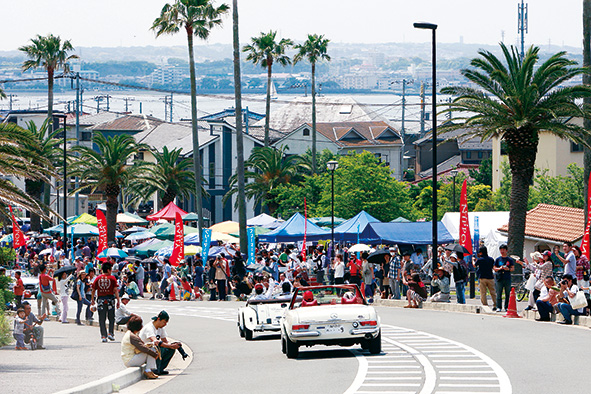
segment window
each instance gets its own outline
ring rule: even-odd
[[[304,128],[303,131],[303,136],[310,136],[310,129],[306,128]]]
[[[507,143],[505,141],[501,141],[500,147],[501,151],[500,155],[507,155]]]
[[[84,131],[82,131],[81,134],[81,141],[91,141],[92,137],[92,132]]]
[[[483,158],[483,153],[484,152],[480,151],[478,153],[478,158],[481,159]]]
[[[144,160],[144,152],[140,151],[136,156],[136,160]]]
[[[472,153],[471,151],[467,151],[466,153],[466,157],[467,159],[471,159]]]
[[[582,152],[583,150],[583,146],[579,144],[573,143],[575,142],[571,142],[571,152]]]

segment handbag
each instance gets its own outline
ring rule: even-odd
[[[569,301],[571,306],[573,309],[577,309],[582,308],[587,306],[587,302],[584,291],[579,290],[573,298],[569,297]]]
[[[531,273],[525,286],[526,289],[530,291],[532,291],[535,289],[535,285],[537,281],[535,275],[532,273]]]

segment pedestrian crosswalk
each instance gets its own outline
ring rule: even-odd
[[[226,321],[231,322],[236,322],[237,318],[237,309],[230,308],[203,306],[196,306],[192,303],[185,303],[181,302],[177,303],[163,303],[156,302],[152,303],[142,303],[141,307],[138,308],[138,311],[145,312],[150,312],[157,313],[164,309],[171,315],[182,316],[186,316],[211,319]]]

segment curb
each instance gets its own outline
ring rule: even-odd
[[[143,372],[144,367],[132,367],[108,376],[96,381],[58,392],[57,394],[72,394],[76,393],[93,394],[100,394],[116,392],[121,388],[129,386],[142,380]]]

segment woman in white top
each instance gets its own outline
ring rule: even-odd
[[[58,287],[59,296],[61,300],[62,304],[62,311],[60,319],[61,323],[66,324],[68,323],[67,319],[68,307],[68,283],[70,278],[66,272],[62,272],[59,278]]]
[[[144,375],[149,379],[155,379],[159,377],[153,372],[157,370],[156,358],[161,358],[156,346],[148,347],[142,340],[138,334],[142,328],[143,324],[141,317],[132,314],[129,319],[127,326],[128,330],[125,334],[121,342],[121,357],[123,362],[126,367],[138,367],[146,364]]]
[[[341,254],[338,254],[335,258],[333,265],[334,272],[335,284],[344,284],[345,267],[342,256]]]

